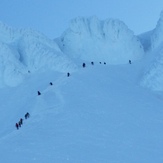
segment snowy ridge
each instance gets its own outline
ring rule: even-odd
[[[71,57],[79,58],[85,60],[90,61],[94,60],[99,61],[105,61],[110,64],[118,64],[127,63],[129,59],[134,60],[136,60],[141,59],[144,54],[144,51],[142,46],[139,40],[127,26],[122,22],[118,20],[113,19],[109,19],[104,21],[100,21],[97,17],[85,18],[79,17],[77,18],[72,20],[70,26],[63,34],[58,40],[60,48],[61,48],[63,52],[67,54]]]

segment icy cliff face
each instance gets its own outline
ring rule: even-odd
[[[122,22],[118,20],[110,19],[103,21],[98,20],[96,17],[86,18],[80,18],[80,17],[71,21],[70,27],[67,29],[59,39],[59,45],[63,52],[74,58],[79,58],[84,60],[93,61],[105,61],[110,64],[118,64],[127,63],[129,59],[134,60],[136,60],[142,58],[144,51],[142,46],[138,38],[134,35],[132,31],[128,29],[126,25]]]
[[[1,22],[0,25],[0,87],[7,85],[11,86],[15,86],[21,83],[26,75],[26,74],[40,70],[50,69],[56,71],[63,72],[67,72],[68,70],[72,70],[72,72],[75,68],[74,62],[73,64],[60,50],[57,44],[53,41],[47,38],[47,37],[40,33],[29,29],[30,30],[20,30],[14,29],[6,25]]]

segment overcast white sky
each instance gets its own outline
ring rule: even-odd
[[[154,29],[159,18],[161,10],[163,10],[163,0],[0,0],[0,21],[4,22],[11,26],[18,28],[25,28],[29,27],[36,30],[40,31],[46,35],[50,38],[55,38],[61,35],[61,34],[69,25],[70,20],[78,16],[86,16],[84,17],[96,16],[102,20],[109,18],[115,18],[119,19],[125,23],[130,29],[134,31],[135,34],[138,34]]]

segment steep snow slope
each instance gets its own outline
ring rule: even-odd
[[[51,70],[62,72],[66,72],[70,70],[75,70],[76,68],[75,64],[66,56],[61,52],[57,44],[53,41],[47,38],[47,37],[40,33],[32,30],[31,29],[25,30],[14,29],[2,23],[0,23],[0,87],[7,85],[11,86],[15,86],[21,83],[29,72],[34,72],[38,70],[53,69]]]
[[[118,64],[127,63],[129,59],[133,60],[137,60],[143,57],[144,51],[142,46],[138,38],[134,35],[132,31],[128,29],[126,25],[122,22],[118,20],[113,19],[109,19],[104,21],[97,20],[99,19],[95,17],[88,18],[84,18],[78,17],[80,18],[73,19],[71,22],[70,26],[57,41],[59,42],[59,45],[63,52],[74,58],[78,58],[89,61],[95,60],[98,61],[105,61],[110,64]]]
[[[132,64],[113,66],[100,64],[96,61],[94,67],[86,62],[86,68],[80,68],[78,72],[71,73],[71,77],[67,77],[65,73],[56,73],[49,71],[42,73],[29,74],[28,78],[20,85],[14,88],[7,88],[1,89],[0,94],[1,97],[0,102],[0,121],[1,125],[0,136],[0,162],[8,163],[13,162],[34,163],[32,162],[47,163],[55,162],[60,163],[70,162],[68,163],[106,163],[110,162],[121,163],[142,163],[146,162],[151,163],[155,162],[159,163],[163,163],[163,139],[162,122],[163,112],[162,106],[163,104],[163,94],[155,94],[139,86],[139,80],[141,76],[142,63],[138,62]],[[25,120],[23,126],[17,131],[14,125],[28,110],[31,116],[28,120]],[[42,93],[41,96],[37,96],[38,89]],[[49,82],[53,82],[53,86],[49,86]]]

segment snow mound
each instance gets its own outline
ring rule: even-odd
[[[110,19],[104,21],[100,21],[97,17],[85,18],[79,17],[72,20],[70,26],[62,35],[57,41],[62,51],[67,54],[73,58],[79,58],[84,60],[93,61],[91,60],[100,61],[106,61],[110,64],[118,64],[127,63],[129,59],[136,60],[141,59],[144,53],[144,50],[139,40],[127,26],[122,22],[118,20]]]
[[[48,69],[61,72],[74,71],[76,68],[75,64],[64,54],[61,51],[59,47],[54,41],[47,38],[47,37],[40,33],[36,31],[34,31],[30,29],[14,29],[0,22],[0,78],[0,83],[1,87],[6,86],[4,85],[11,86],[15,86],[21,83],[29,72],[34,72],[40,70],[48,70]]]

